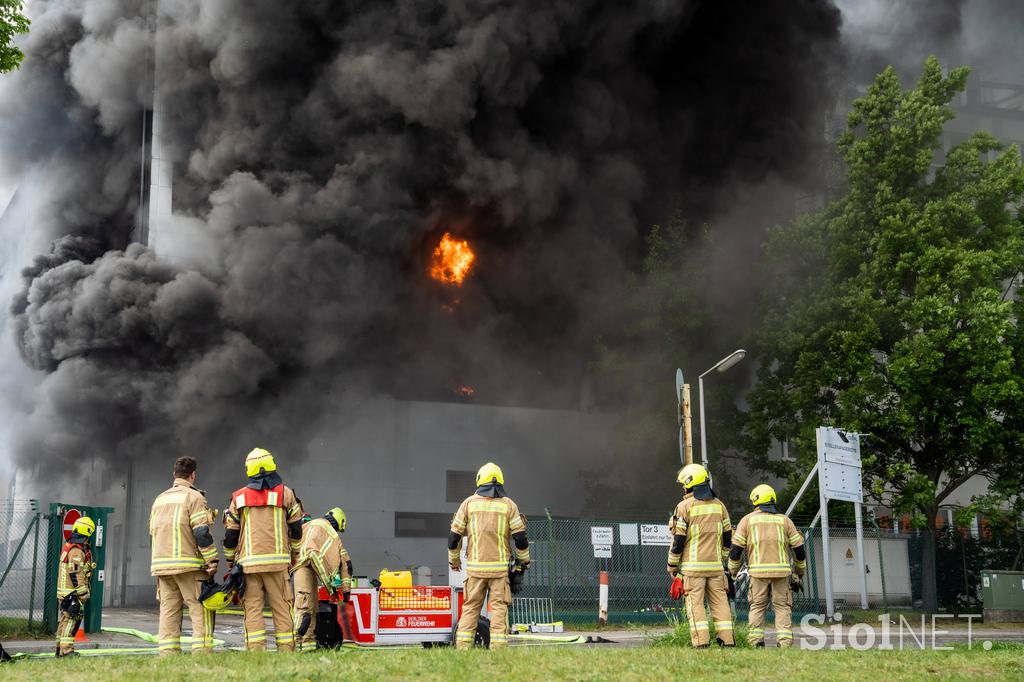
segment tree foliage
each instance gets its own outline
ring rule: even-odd
[[[1020,415],[1024,393],[1022,343],[1018,324],[1020,307],[1007,292],[1008,285],[1024,267],[1024,232],[1018,213],[1024,189],[1024,169],[1016,147],[1004,148],[993,136],[979,132],[942,154],[942,129],[954,115],[949,103],[965,86],[968,70],[960,67],[944,74],[937,59],[929,58],[915,87],[904,91],[891,67],[878,76],[866,95],[854,102],[838,146],[847,169],[848,191],[820,213],[802,217],[772,232],[766,248],[769,299],[754,352],[761,364],[746,424],[747,444],[758,466],[770,468],[764,455],[772,439],[789,438],[796,446],[804,472],[815,458],[814,427],[826,423],[865,433],[864,478],[875,496],[898,511],[915,511],[922,524],[933,528],[938,505],[974,474],[998,478],[1020,454]]]
[[[22,13],[24,4],[22,0],[0,0],[0,73],[5,73],[16,69],[24,57],[23,51],[11,44],[16,35],[28,32],[30,23],[28,18]]]

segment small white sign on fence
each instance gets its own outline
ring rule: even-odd
[[[672,544],[672,537],[667,524],[640,524],[640,536],[642,545],[669,546]]]
[[[633,523],[619,523],[619,540],[621,545],[625,545],[634,546],[639,545],[639,539],[637,527],[637,524]]]
[[[612,556],[612,545],[598,545],[593,545],[595,558],[606,558],[610,559]]]
[[[601,527],[594,526],[590,528],[591,534],[592,545],[598,546],[599,545],[610,545],[614,544],[613,526]]]

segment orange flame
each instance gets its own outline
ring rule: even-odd
[[[468,275],[471,269],[476,257],[470,246],[468,241],[453,238],[450,233],[445,233],[438,245],[433,252],[430,274],[432,278],[444,284],[460,286]]]
[[[463,397],[472,397],[475,393],[475,389],[471,387],[467,386],[463,386],[455,390],[456,394],[457,394]]]

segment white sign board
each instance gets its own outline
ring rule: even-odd
[[[637,524],[631,523],[621,523],[619,526],[619,540],[621,545],[627,545],[634,546],[639,545],[639,537],[637,528]]]
[[[863,487],[861,473],[861,463],[860,440],[858,434],[852,433],[829,427],[821,427],[816,430],[819,468],[819,481],[826,498],[863,503]]]
[[[669,546],[672,544],[672,537],[667,524],[640,524],[640,536],[642,545]]]
[[[592,545],[611,546],[614,542],[613,527],[595,527],[591,527],[591,537]]]
[[[596,544],[593,545],[595,558],[612,558],[612,549],[611,545],[600,545]]]

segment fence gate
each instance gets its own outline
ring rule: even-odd
[[[56,628],[58,613],[57,590],[58,560],[63,544],[70,538],[71,524],[80,516],[88,516],[97,524],[92,544],[93,561],[97,564],[92,574],[90,588],[91,595],[86,605],[86,611],[83,627],[87,633],[97,632],[101,630],[103,594],[105,582],[105,558],[107,517],[114,512],[113,508],[60,503],[52,503],[50,507],[50,522],[47,537],[47,554],[50,558],[46,563],[45,597],[44,604],[47,627],[52,633]]]

